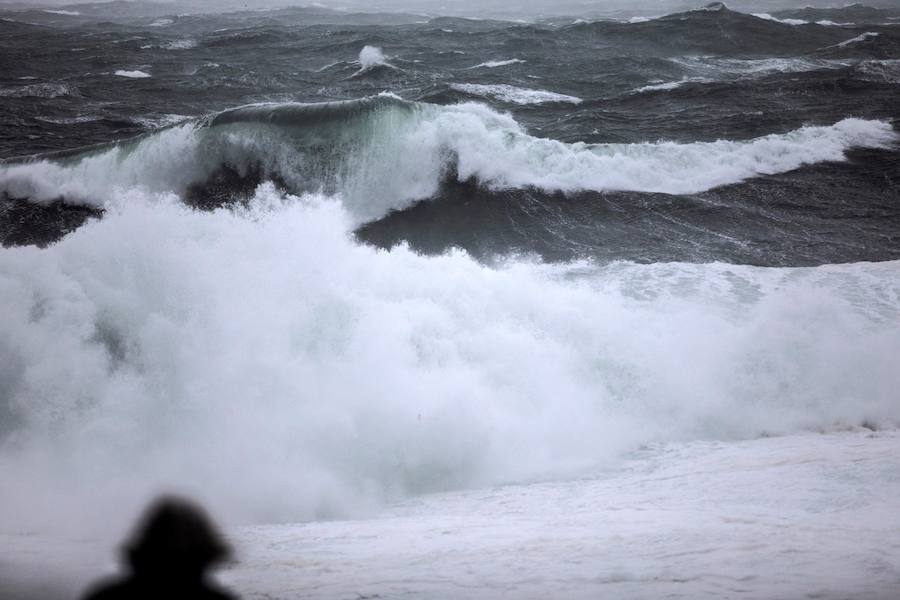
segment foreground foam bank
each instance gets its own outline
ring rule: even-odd
[[[607,594],[650,600],[668,595],[732,597],[815,597],[889,600],[897,595],[897,563],[891,560],[898,525],[895,499],[900,489],[897,433],[860,430],[773,438],[737,443],[697,443],[650,446],[627,461],[621,469],[577,481],[496,487],[478,491],[432,495],[397,504],[367,519],[238,528],[228,531],[239,558],[219,579],[246,598],[332,598],[419,595],[435,598],[592,598]],[[95,540],[1,535],[2,545],[12,552],[2,568],[4,598],[74,598],[90,578],[112,567],[100,567],[111,548]],[[54,570],[41,569],[27,558],[39,554],[54,562]]]

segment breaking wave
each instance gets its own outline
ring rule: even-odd
[[[833,47],[846,47],[851,45],[860,43],[880,36],[881,34],[877,32],[867,32],[860,35],[837,44]]]
[[[683,194],[698,192],[765,174],[785,172],[812,163],[843,160],[846,151],[854,147],[879,148],[892,146],[898,138],[888,122],[850,118],[829,126],[811,126],[749,140],[696,143],[653,142],[630,144],[565,143],[529,135],[512,117],[476,103],[443,106],[406,102],[388,94],[355,101],[320,104],[261,104],[232,109],[207,118],[185,122],[133,140],[63,154],[39,156],[0,165],[0,190],[9,196],[43,203],[58,199],[103,207],[119,192],[127,189],[182,194],[192,186],[201,185],[226,166],[242,176],[254,173],[277,180],[293,193],[339,194],[349,212],[360,224],[434,195],[446,177],[475,182],[488,189],[536,188],[547,191],[622,190]]]

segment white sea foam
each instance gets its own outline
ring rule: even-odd
[[[501,60],[487,61],[474,66],[469,69],[486,68],[496,68],[510,65],[515,64],[525,63],[527,61],[520,59],[510,59],[506,60]]]
[[[867,32],[855,37],[839,43],[831,47],[844,47],[859,43],[879,36],[881,34],[877,32]]]
[[[748,75],[755,76],[776,73],[787,73],[806,72],[827,69],[836,69],[848,66],[854,61],[834,59],[790,58],[738,59],[707,57],[685,57],[678,59],[671,59],[675,62],[698,69],[708,69],[713,73],[717,72],[725,74]]]
[[[781,23],[795,26],[800,25],[808,24],[809,22],[804,20],[798,19],[781,19],[767,13],[753,13],[753,16],[762,19]]]
[[[323,72],[334,67],[339,65],[344,64],[344,61],[335,61],[330,63],[329,63],[316,70],[316,72]]]
[[[794,73],[843,68],[855,64],[853,60],[794,58],[739,59],[704,56],[688,56],[668,59],[672,62],[692,75],[684,77],[680,80],[665,82],[655,82],[635,89],[632,93],[673,90],[690,83],[709,83],[736,78],[741,79],[762,77],[778,73]]]
[[[455,83],[450,86],[459,91],[478,96],[493,98],[505,102],[523,105],[532,104],[557,103],[566,103],[578,104],[583,101],[576,97],[549,91],[523,88],[505,84],[485,84]]]
[[[870,60],[859,63],[856,68],[862,75],[864,79],[872,81],[884,82],[897,84],[900,83],[900,60],[896,59],[888,59],[884,60]]]
[[[159,128],[166,127],[189,120],[191,116],[171,113],[152,116],[147,116],[135,119],[139,123],[144,126],[150,128]]]
[[[50,14],[55,14],[69,16],[79,16],[80,12],[76,11],[64,10],[59,9],[59,10],[45,9],[41,11]]]
[[[196,212],[170,197],[125,190],[100,221],[87,224],[49,248],[8,248],[0,251],[0,384],[4,425],[0,442],[0,528],[48,527],[87,511],[100,520],[162,488],[186,490],[248,519],[279,520],[351,514],[378,501],[422,492],[581,473],[649,441],[740,438],[865,421],[887,426],[900,419],[896,395],[900,382],[894,351],[900,344],[900,262],[791,269],[685,264],[546,265],[516,260],[492,269],[457,251],[429,259],[400,246],[388,252],[357,244],[349,233],[353,220],[338,201],[322,197],[283,197],[267,184],[259,189],[248,210]]]
[[[794,26],[807,25],[813,23],[823,26],[837,27],[854,26],[855,24],[851,22],[840,23],[829,20],[821,20],[813,22],[807,20],[786,18],[781,19],[767,13],[754,13],[753,16],[763,19]]]
[[[97,115],[80,115],[82,116],[70,117],[60,117],[38,116],[34,117],[36,120],[44,122],[63,125],[72,124],[77,124],[100,121],[104,117]]]
[[[33,97],[42,98],[53,98],[77,95],[78,91],[77,87],[73,85],[65,83],[37,83],[20,86],[6,86],[0,87],[0,97],[17,98]]]
[[[183,50],[196,48],[198,44],[196,40],[190,39],[180,39],[174,40],[161,44],[161,48],[169,50]]]
[[[148,78],[152,76],[150,74],[140,70],[116,70],[113,75],[126,78]]]
[[[710,83],[714,80],[700,77],[693,77],[689,78],[684,78],[677,81],[654,83],[643,86],[634,90],[635,93],[642,93],[656,91],[670,91],[681,87],[687,84],[696,83]]]

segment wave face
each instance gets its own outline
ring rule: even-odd
[[[96,511],[137,500],[161,484],[189,490],[231,513],[261,521],[353,514],[374,502],[406,494],[578,473],[647,442],[742,437],[865,422],[887,426],[898,420],[896,394],[900,381],[893,352],[900,342],[900,262],[793,269],[768,269],[721,264],[545,264],[520,260],[490,268],[459,251],[428,258],[401,246],[386,252],[355,243],[349,233],[352,220],[338,201],[322,196],[287,197],[266,183],[241,210],[191,211],[173,197],[146,196],[133,189],[102,220],[91,222],[48,249],[20,248],[0,252],[0,287],[5,313],[0,325],[1,422],[0,483],[4,492],[3,527],[51,522],[60,493],[73,504],[90,503]]]
[[[549,192],[606,191],[612,190],[686,194],[699,192],[766,174],[780,173],[823,161],[840,161],[851,148],[889,148],[898,139],[890,123],[847,118],[831,126],[806,127],[784,134],[774,134],[750,140],[680,144],[669,142],[630,144],[569,144],[530,135],[511,117],[476,103],[442,107],[407,102],[385,95],[357,101],[316,105],[283,104],[250,106],[226,111],[210,118],[169,128],[150,136],[57,159],[40,158],[0,168],[0,188],[9,196],[40,202],[56,200],[106,206],[113,190],[137,187],[148,191],[182,193],[192,185],[203,183],[224,166],[245,175],[254,170],[282,181],[294,193],[314,192],[339,193],[358,222],[366,222],[434,195],[448,173],[493,190],[535,188]]]

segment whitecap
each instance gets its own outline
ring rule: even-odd
[[[150,74],[143,71],[137,70],[116,70],[113,75],[126,78],[148,78],[152,76]]]
[[[576,97],[545,90],[522,88],[505,84],[483,84],[455,83],[450,86],[456,90],[469,94],[497,99],[505,102],[523,105],[551,103],[565,103],[580,104],[582,100]]]
[[[468,68],[470,69],[485,68],[496,68],[516,64],[521,64],[527,61],[520,59],[516,59],[500,60],[493,60],[484,62]]]

